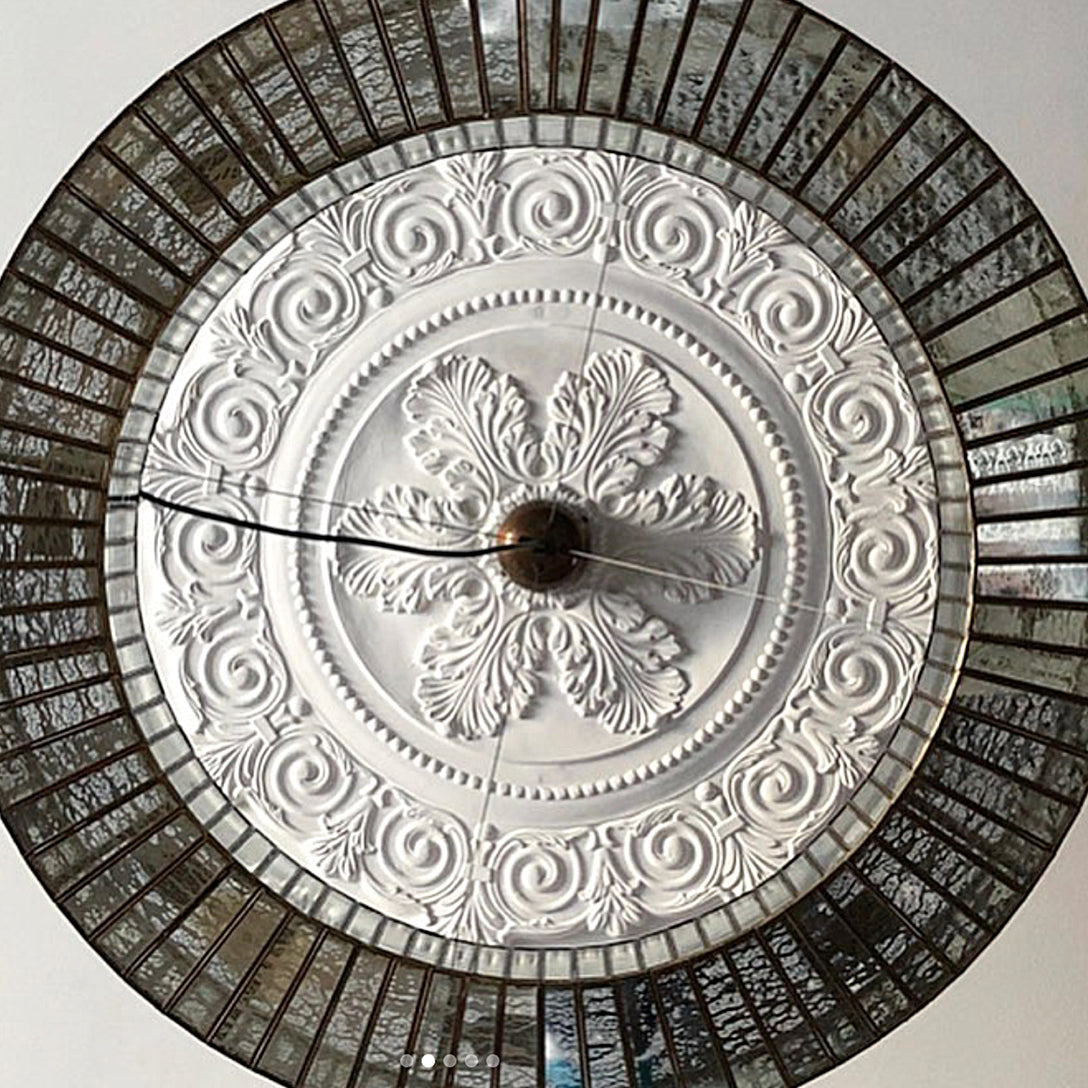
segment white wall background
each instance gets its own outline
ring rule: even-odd
[[[812,5],[887,52],[963,114],[1017,175],[1062,240],[1083,282],[1088,276],[1088,3],[1076,0],[814,0]],[[936,1001],[885,1040],[813,1084],[818,1088],[1084,1088],[1088,1078],[1088,814],[1083,814],[1041,884],[990,949]],[[6,263],[21,235],[63,172],[101,129],[160,74],[204,42],[269,4],[251,0],[0,0],[0,262]],[[5,833],[0,834],[0,1088],[246,1088],[269,1083],[210,1050],[160,1014],[113,974],[67,923],[32,877]]]

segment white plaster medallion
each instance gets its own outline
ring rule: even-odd
[[[781,871],[822,833],[876,766],[915,692],[933,630],[941,580],[937,486],[924,420],[895,356],[864,307],[821,258],[762,210],[684,170],[612,152],[531,147],[461,153],[416,167],[335,201],[267,249],[217,301],[171,376],[147,450],[140,486],[164,498],[252,522],[457,551],[489,544],[508,513],[530,500],[554,501],[588,521],[591,554],[572,578],[539,592],[514,584],[494,557],[423,556],[281,537],[145,506],[137,523],[137,573],[143,629],[169,706],[207,772],[239,812],[283,853],[352,900],[414,928],[478,944],[590,946],[658,932],[745,896]]]

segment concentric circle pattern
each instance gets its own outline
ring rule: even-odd
[[[158,417],[146,449],[130,436],[114,484],[123,492],[137,462],[144,491],[201,510],[205,495],[246,492],[247,521],[435,549],[429,556],[262,540],[232,561],[177,536],[193,514],[143,508],[131,557],[117,549],[107,572],[135,575],[148,651],[179,732],[240,816],[293,862],[359,904],[442,937],[507,948],[590,947],[650,936],[770,888],[781,872],[798,899],[813,881],[788,865],[806,850],[834,850],[825,832],[836,816],[875,823],[893,791],[857,798],[902,727],[927,737],[938,717],[909,704],[921,682],[936,702],[949,670],[922,672],[938,606],[962,628],[954,566],[940,560],[938,506],[967,515],[963,476],[939,445],[952,420],[934,404],[927,429],[904,371],[921,352],[910,338],[896,352],[853,292],[791,231],[726,186],[636,157],[534,145],[452,154],[346,196],[292,230],[223,293],[169,378],[140,383],[136,397]],[[538,597],[513,584],[496,561],[442,554],[493,539],[511,511],[560,500],[589,524],[596,542],[582,577]],[[336,756],[320,790],[283,799],[256,770],[287,729]],[[379,843],[370,828],[403,810],[427,815],[433,849],[462,863],[436,893],[397,838]],[[672,875],[634,864],[650,827],[703,827]],[[508,848],[530,860],[543,853],[554,876],[533,895],[501,878]],[[342,284],[340,312],[297,300],[333,277]],[[414,246],[394,260],[387,251],[391,221]],[[283,303],[310,333],[280,336]],[[892,336],[903,320],[885,298],[882,322]],[[694,255],[673,241],[704,235],[711,241]],[[537,207],[567,209],[543,230]],[[934,378],[920,371],[912,383],[924,399]],[[262,697],[304,708],[286,718]],[[249,420],[260,417],[262,445],[255,451]],[[796,231],[807,222],[802,208],[788,208]]]
[[[981,141],[928,90],[867,45],[790,0],[570,5],[291,0],[185,60],[108,128],[59,185],[0,280],[3,642],[0,646],[0,803],[9,830],[52,897],[109,963],[159,1007],[212,1045],[277,1082],[311,1087],[409,1083],[405,1053],[473,1054],[443,1084],[798,1085],[851,1056],[936,996],[996,934],[1045,869],[1086,789],[1085,298],[1039,213]],[[709,543],[673,557],[690,581],[612,581],[601,571],[539,593],[503,580],[494,559],[409,573],[341,545],[311,546],[245,528],[254,519],[328,533],[398,535],[453,546],[491,534],[518,505],[553,497],[596,520],[594,547],[620,547],[674,526]],[[610,458],[571,437],[600,389],[633,389],[639,434]],[[458,637],[489,621],[517,628],[497,701],[458,672]],[[597,690],[586,676],[602,631],[625,636],[625,683]],[[150,509],[139,488],[227,521]],[[452,451],[481,434],[474,459]],[[573,758],[551,765],[552,738]],[[454,424],[442,405],[475,410]]]

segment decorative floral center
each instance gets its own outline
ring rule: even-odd
[[[500,566],[515,583],[529,589],[543,590],[568,579],[583,565],[583,557],[575,553],[588,551],[590,539],[588,517],[562,507],[557,501],[537,500],[518,507],[510,514],[499,528],[497,539],[500,544],[522,546],[522,550],[501,553]]]
[[[441,734],[469,739],[494,735],[512,718],[528,717],[549,671],[573,709],[616,733],[644,733],[678,713],[690,683],[677,664],[687,651],[677,635],[640,600],[651,590],[692,605],[712,600],[747,578],[758,557],[756,514],[744,497],[703,476],[674,474],[651,488],[638,487],[645,473],[665,459],[675,398],[663,371],[643,353],[619,349],[589,358],[582,374],[563,373],[547,401],[548,424],[542,435],[532,426],[530,404],[515,378],[498,372],[484,359],[454,355],[436,359],[412,382],[401,407],[412,428],[405,441],[416,463],[445,486],[445,497],[400,484],[381,489],[342,517],[337,529],[346,535],[380,536],[457,552],[507,531],[515,521],[562,509],[566,535],[581,539],[580,517],[592,524],[594,554],[622,565],[588,562],[575,580],[568,541],[550,557],[541,551],[503,553],[503,558],[410,557],[343,546],[337,552],[335,573],[346,590],[388,612],[423,613],[442,601],[449,606],[441,623],[430,628],[422,644],[415,695],[424,718]],[[651,568],[646,574],[630,575],[632,566]]]

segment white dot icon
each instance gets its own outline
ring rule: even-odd
[[[435,1065],[435,1056],[432,1054],[424,1054],[421,1059],[421,1064],[424,1068],[429,1069]]]

